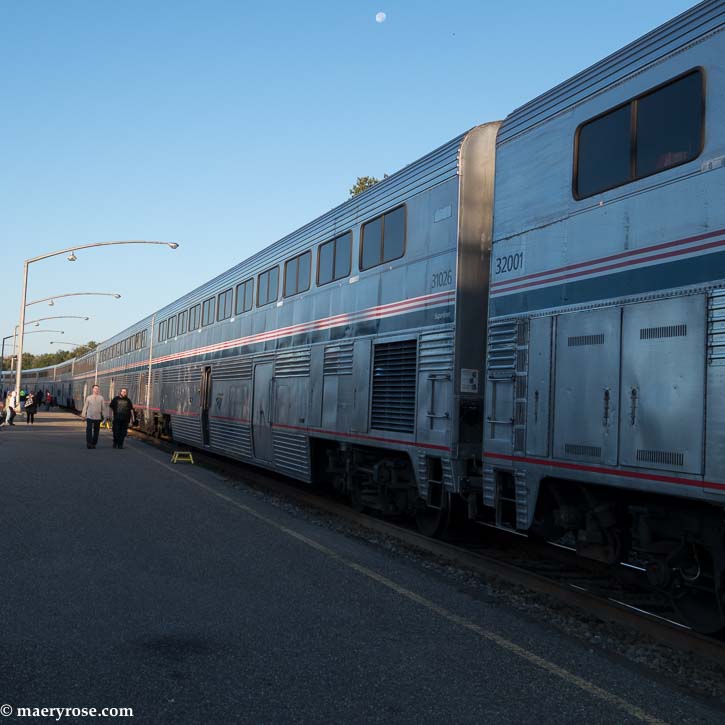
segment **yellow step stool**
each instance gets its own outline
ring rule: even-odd
[[[194,464],[192,453],[189,451],[175,451],[172,455],[171,463],[174,464],[181,462],[186,462]]]

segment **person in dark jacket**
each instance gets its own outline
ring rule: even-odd
[[[122,388],[118,396],[114,397],[109,406],[113,415],[112,429],[113,435],[113,448],[122,449],[129,425],[135,420],[135,411],[132,402],[128,397],[126,388]]]
[[[26,414],[26,424],[33,424],[34,422],[35,413],[37,412],[37,404],[33,393],[28,393],[25,400],[24,410]]]

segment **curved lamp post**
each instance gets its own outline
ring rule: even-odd
[[[54,306],[54,300],[65,297],[90,295],[101,296],[111,296],[116,299],[120,299],[122,295],[118,293],[96,292],[77,292],[73,293],[67,293],[55,295],[25,303],[26,307],[32,305],[47,301],[49,301],[49,306]]]
[[[76,343],[61,341],[50,341],[50,345],[57,344],[69,345],[73,346],[82,347],[86,345],[86,343]]]
[[[16,389],[20,391],[20,382],[22,370],[22,356],[24,339],[25,313],[27,302],[27,291],[28,269],[31,264],[52,257],[70,253],[67,258],[71,262],[76,261],[76,251],[83,249],[99,247],[135,244],[156,245],[163,245],[174,249],[178,248],[178,244],[174,242],[135,240],[127,241],[114,241],[75,246],[56,251],[25,260],[23,270],[23,282],[19,324],[18,351],[18,365],[16,371]]]

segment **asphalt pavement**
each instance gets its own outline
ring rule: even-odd
[[[132,438],[123,450],[112,449],[110,431],[103,431],[97,450],[86,449],[83,422],[67,412],[40,412],[33,427],[18,416],[15,428],[0,430],[0,544],[3,590],[0,623],[0,712],[7,722],[29,722],[17,714],[23,708],[132,708],[134,721],[153,723],[521,723],[594,724],[601,723],[723,723],[725,714],[655,679],[630,663],[616,659],[458,587],[411,561],[315,522],[242,487],[233,487],[214,472],[186,464],[172,465],[167,454]],[[89,722],[68,710],[36,721]]]

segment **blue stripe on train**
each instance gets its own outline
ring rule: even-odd
[[[643,268],[622,271],[584,280],[566,282],[546,288],[517,292],[490,300],[490,317],[499,317],[532,312],[565,306],[623,297],[706,283],[725,282],[725,252],[718,252]]]

